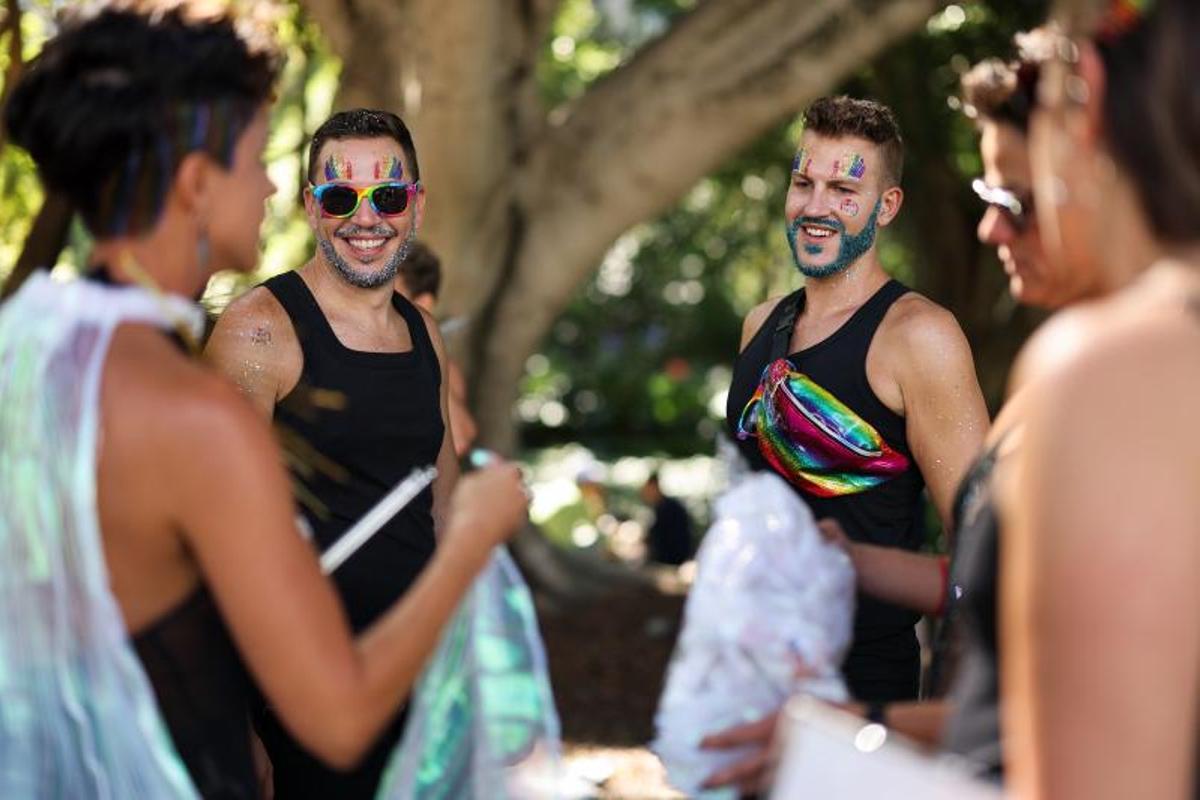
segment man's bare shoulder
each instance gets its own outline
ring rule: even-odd
[[[876,338],[885,345],[889,355],[902,358],[913,363],[941,362],[950,357],[960,357],[964,352],[969,356],[970,350],[964,333],[956,317],[947,309],[916,292],[910,291],[894,302],[885,315]]]
[[[787,296],[781,295],[767,300],[753,307],[747,314],[744,320],[741,341],[739,350],[743,350],[756,334],[776,307]]]
[[[265,287],[259,286],[251,289],[232,301],[220,316],[214,329],[212,339],[220,337],[222,345],[227,346],[242,339],[246,344],[262,345],[274,345],[297,341],[295,331],[287,312],[272,293]]]

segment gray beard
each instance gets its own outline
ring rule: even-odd
[[[354,270],[350,265],[336,250],[331,239],[318,236],[318,245],[325,258],[334,268],[337,273],[349,284],[358,288],[374,289],[394,281],[400,266],[410,253],[416,230],[410,230],[399,248],[376,272],[364,273]],[[353,233],[370,232],[378,233],[378,231],[353,231]]]

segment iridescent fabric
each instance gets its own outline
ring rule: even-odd
[[[197,793],[171,742],[109,586],[97,515],[96,478],[100,376],[112,332],[122,322],[141,322],[164,326],[184,322],[193,326],[203,320],[196,306],[177,298],[159,298],[137,288],[108,288],[82,281],[60,285],[44,275],[35,275],[0,310],[0,571],[0,798],[197,798]]]
[[[386,773],[378,795],[381,800],[551,800],[559,796],[561,765],[560,727],[549,684],[547,668],[530,593],[506,550],[498,550],[452,619],[414,692],[405,736]]]
[[[763,457],[794,485],[819,497],[843,496],[865,491],[905,471],[909,465],[908,458],[890,447],[877,430],[808,376],[795,370],[788,359],[782,358],[766,365],[760,384],[742,412],[737,433],[739,439],[756,438]]]

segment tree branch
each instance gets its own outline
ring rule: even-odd
[[[632,225],[665,211],[699,180],[783,118],[828,91],[897,40],[920,27],[945,0],[813,0],[800,5],[791,0],[707,0],[623,66],[592,87],[577,103],[550,116],[558,120],[530,150],[533,158],[518,189],[527,222],[516,269],[509,274],[486,328],[505,331],[505,336],[485,338],[483,384],[490,386],[515,386],[525,360],[574,291],[590,275],[611,242]],[[511,433],[507,405],[501,397],[492,408],[480,408],[482,429],[500,432],[499,446]]]
[[[540,224],[585,247],[605,246],[631,224],[664,211],[707,173],[781,119],[832,88],[895,41],[923,24],[943,0],[814,0],[799,5],[791,0],[709,0],[675,25],[672,30],[588,92],[536,149],[540,159],[528,185],[528,206],[550,212],[538,215]]]

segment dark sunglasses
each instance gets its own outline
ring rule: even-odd
[[[989,206],[997,208],[1005,217],[1015,230],[1022,233],[1032,224],[1034,212],[1032,198],[1028,196],[1021,196],[1009,189],[991,186],[982,179],[977,178],[972,181],[971,186],[976,195]]]
[[[408,208],[412,198],[419,190],[419,181],[414,183],[398,182],[386,182],[358,189],[343,184],[329,183],[312,186],[312,193],[325,216],[340,218],[352,217],[357,211],[364,196],[368,199],[373,210],[380,216],[396,216],[404,213]]]

